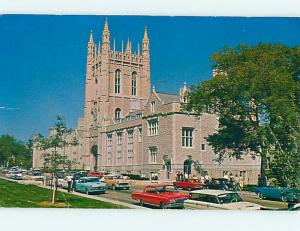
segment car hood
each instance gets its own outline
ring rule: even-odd
[[[223,204],[223,206],[231,210],[259,210],[263,207],[262,206],[254,203],[248,202],[236,202],[228,204]]]
[[[129,180],[119,179],[120,180],[115,180],[116,183],[121,184],[128,184],[131,182]]]

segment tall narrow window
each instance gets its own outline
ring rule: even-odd
[[[121,82],[121,72],[118,68],[115,72],[115,92],[116,94],[120,94]]]
[[[149,148],[150,154],[150,163],[156,163],[157,161],[157,147],[151,147]]]
[[[120,120],[121,116],[121,109],[119,108],[118,107],[115,111],[115,120]]]
[[[158,120],[157,118],[153,118],[153,119],[148,120],[148,135],[151,136],[158,135]]]
[[[134,137],[134,130],[132,129],[128,129],[130,130],[127,130],[128,137],[127,150],[128,148],[127,153],[127,159],[128,157],[127,163],[130,165],[134,164],[133,163],[133,159],[134,153],[133,149]]]
[[[151,112],[155,112],[155,101],[152,101],[150,104],[150,110]]]
[[[195,129],[191,128],[182,128],[182,146],[185,147],[192,147],[193,143],[192,145],[193,137],[193,130]]]
[[[136,81],[137,74],[138,73],[134,72],[132,74],[132,95],[135,96],[136,94],[136,83],[137,79]]]
[[[112,163],[112,146],[113,142],[112,135],[110,132],[108,135],[107,133],[107,165],[111,165]]]
[[[117,155],[117,164],[121,164],[122,162],[123,147],[122,138],[122,132],[118,132],[117,135],[117,149],[116,147]]]

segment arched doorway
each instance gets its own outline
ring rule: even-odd
[[[189,178],[190,175],[192,170],[192,165],[194,161],[193,161],[191,156],[188,156],[188,159],[185,160],[183,164],[184,165],[183,168],[183,172],[185,177]]]

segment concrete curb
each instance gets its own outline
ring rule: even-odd
[[[99,201],[111,203],[115,205],[118,205],[127,207],[131,209],[150,209],[148,208],[147,208],[135,205],[120,201],[106,198],[100,196],[96,196],[83,194],[76,192],[72,192],[71,195],[75,195],[81,197],[97,200]],[[3,177],[0,176],[0,180],[1,179],[17,183],[21,184],[30,185],[35,185],[39,187],[47,189],[51,189],[51,187],[42,185],[42,182],[36,181],[29,181],[15,180]],[[58,188],[57,191],[68,193],[63,189]]]

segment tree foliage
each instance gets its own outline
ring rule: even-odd
[[[53,133],[47,138],[40,136],[36,137],[35,142],[38,148],[43,149],[44,167],[45,171],[52,174],[52,182],[55,182],[58,171],[62,169],[66,169],[70,170],[76,162],[69,159],[65,153],[65,149],[67,145],[76,145],[77,141],[73,138],[69,143],[67,140],[67,135],[69,135],[72,130],[66,128],[66,124],[64,118],[60,116],[57,116],[57,121],[52,129]],[[56,183],[54,183],[53,191],[52,196],[52,203],[56,202],[55,201],[56,189]]]
[[[1,136],[0,137],[0,165],[9,167],[16,166],[22,167],[25,168],[30,168],[32,165],[32,151],[29,143],[27,144],[17,140],[12,136],[8,135],[3,135]]]
[[[267,161],[267,157],[271,157],[271,174],[280,185],[294,185],[299,183],[299,162],[300,148],[299,144],[300,120],[300,47],[287,47],[282,45],[266,44],[259,44],[252,47],[241,45],[236,48],[226,48],[222,51],[215,53],[211,58],[214,75],[212,79],[203,82],[198,86],[192,88],[188,96],[188,102],[184,109],[190,111],[194,111],[200,114],[204,112],[217,115],[219,119],[219,127],[217,132],[206,138],[218,156],[220,162],[227,156],[241,158],[246,154],[261,157],[261,174],[264,178]]]

